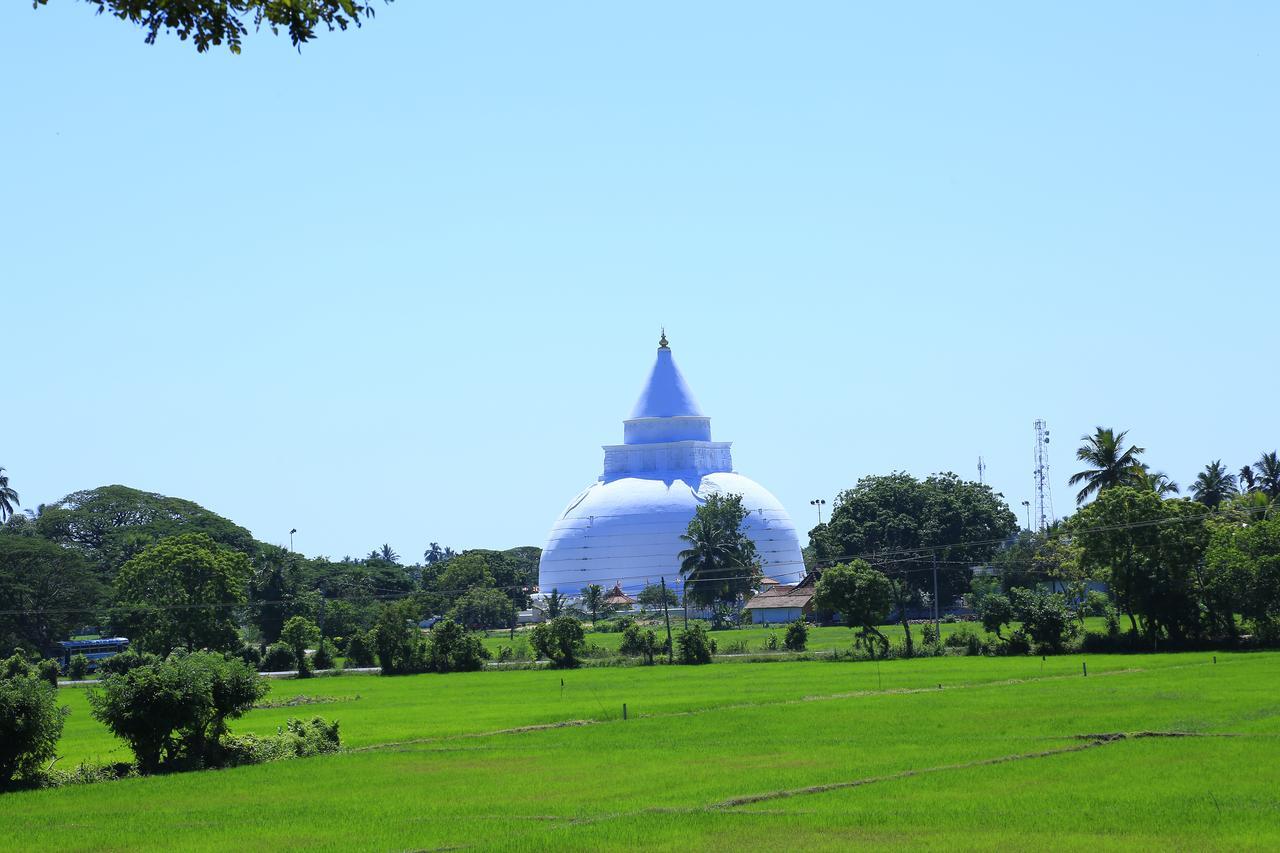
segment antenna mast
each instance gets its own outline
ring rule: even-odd
[[[977,465],[979,484],[984,484],[984,474],[987,467],[984,462],[983,457],[979,456]]]
[[[1035,514],[1038,526],[1037,530],[1042,533],[1046,532],[1054,519],[1051,491],[1049,478],[1048,446],[1050,439],[1050,432],[1044,419],[1037,419],[1034,423],[1036,436],[1034,477],[1036,494],[1035,507]]]

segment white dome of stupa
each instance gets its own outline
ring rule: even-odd
[[[776,498],[766,488],[733,471],[729,442],[712,442],[709,417],[703,414],[673,359],[664,334],[652,370],[630,417],[624,421],[624,443],[605,446],[604,475],[573,499],[552,527],[540,561],[539,590],[575,594],[592,582],[610,589],[616,582],[631,593],[664,577],[669,587],[680,588],[678,553],[688,546],[681,538],[700,503],[713,493],[741,495],[748,515],[742,528],[755,543],[764,574],[783,583],[798,581],[805,574],[796,526]]]

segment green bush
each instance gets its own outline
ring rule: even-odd
[[[569,668],[577,666],[584,642],[584,634],[581,622],[570,616],[559,616],[549,621],[535,625],[531,635],[531,644],[539,656],[550,660],[555,668]]]
[[[660,643],[653,629],[643,629],[631,623],[623,632],[623,637],[619,650],[623,655],[643,657],[645,665],[653,665],[657,652],[665,650],[665,643]]]
[[[186,766],[220,766],[224,761],[221,742],[226,732],[226,721],[240,716],[264,696],[270,687],[246,662],[211,652],[196,652],[134,667],[125,673],[106,676],[100,689],[88,694],[93,716],[129,745],[137,760],[139,772],[145,774]]]
[[[1014,632],[1003,644],[1001,648],[1001,653],[1009,655],[1025,655],[1030,653],[1031,649],[1031,641],[1023,631],[1019,630]]]
[[[269,646],[262,658],[261,671],[270,672],[283,672],[297,669],[298,661],[292,648],[284,643],[276,643]]]
[[[76,654],[70,658],[67,670],[67,674],[70,679],[74,681],[80,681],[85,679],[89,672],[90,666],[88,658],[82,654]]]
[[[306,721],[290,718],[283,727],[279,728],[275,736],[258,736],[251,733],[237,736],[228,735],[222,739],[223,761],[224,766],[238,766],[304,757],[335,752],[340,749],[339,725],[337,720],[330,724],[318,716]]]
[[[1064,643],[1075,636],[1077,625],[1062,594],[1040,592],[1014,588],[1011,594],[1016,619],[1021,623],[1020,632],[1026,635],[1040,653],[1056,653],[1062,650]]]
[[[1112,608],[1111,601],[1107,595],[1097,590],[1090,590],[1086,592],[1082,608],[1086,616],[1106,616]]]
[[[291,648],[296,664],[298,678],[305,678],[311,676],[311,665],[306,652],[307,647],[318,644],[322,640],[320,630],[315,623],[303,616],[293,616],[283,626],[280,636],[280,642]]]
[[[706,629],[701,623],[693,622],[683,631],[676,638],[677,651],[676,655],[680,663],[689,665],[709,664],[716,651],[716,642],[710,638]]]
[[[21,650],[15,649],[12,655],[0,664],[0,678],[11,678],[35,675],[35,669]]]
[[[373,666],[375,662],[373,647],[365,633],[357,631],[352,633],[347,643],[345,651],[346,666],[363,667]]]
[[[450,618],[446,618],[434,624],[427,642],[426,660],[430,671],[442,673],[479,670],[490,656],[479,637],[467,631],[465,627]]]
[[[386,605],[380,613],[371,634],[372,643],[383,675],[391,675],[427,672],[431,667],[426,641],[417,625],[417,610],[412,601],[405,601]]]
[[[58,661],[50,658],[42,660],[36,665],[36,675],[47,682],[52,686],[56,688],[61,674],[61,668]]]
[[[115,674],[122,674],[138,666],[156,663],[161,659],[153,654],[131,649],[103,660],[99,666],[99,677]]]
[[[784,645],[787,650],[795,652],[801,652],[806,649],[809,630],[806,622],[802,619],[799,619],[789,624],[784,639]]]
[[[257,646],[246,644],[230,654],[244,661],[256,669],[262,662],[262,655]]]
[[[933,622],[926,622],[922,627],[922,643],[927,646],[933,646],[939,644],[939,633],[937,628]]]
[[[962,649],[967,656],[980,656],[984,650],[982,639],[970,628],[965,626],[958,629],[944,639],[943,644],[946,648]]]
[[[15,674],[0,678],[0,788],[6,787],[16,775],[28,778],[39,773],[43,765],[53,758],[68,709],[57,705],[57,690],[33,672],[24,672],[17,666]]]
[[[315,652],[312,657],[311,664],[318,670],[327,670],[334,668],[334,660],[329,642],[325,639],[321,639]]]

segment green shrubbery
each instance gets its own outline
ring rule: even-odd
[[[230,735],[226,721],[242,716],[267,694],[270,685],[246,662],[236,656],[201,652],[173,655],[163,661],[150,656],[137,656],[104,677],[102,688],[88,695],[93,716],[129,745],[136,758],[138,771],[144,775],[162,771],[233,766],[336,751],[339,747],[338,724],[316,718],[309,721],[290,720],[275,736]],[[67,781],[94,781],[74,778]]]
[[[7,787],[16,776],[30,782],[41,773],[45,764],[53,758],[68,710],[57,703],[56,686],[51,686],[17,653],[5,662],[0,677],[0,788]]]
[[[345,662],[347,666],[360,667],[370,667],[375,665],[375,656],[374,645],[365,633],[357,631],[352,633],[345,648]]]
[[[297,669],[298,661],[292,648],[285,643],[276,643],[267,647],[266,652],[263,656],[260,666],[261,671],[268,672],[285,672]]]
[[[90,667],[88,658],[82,654],[75,654],[70,660],[67,669],[67,674],[68,678],[74,681],[84,680],[88,676]]]
[[[680,663],[688,665],[709,664],[717,650],[716,643],[709,635],[706,629],[701,623],[694,622],[689,624],[688,628],[677,635],[676,640],[677,651],[676,656]]]
[[[219,766],[220,740],[226,733],[226,721],[241,716],[269,691],[268,685],[246,662],[211,652],[172,655],[166,660],[138,665],[121,674],[112,674],[103,679],[102,688],[88,695],[93,716],[129,745],[137,760],[139,771],[145,774],[185,766]]]
[[[636,625],[632,624],[625,628],[619,651],[624,655],[639,656],[643,658],[646,665],[653,665],[656,654],[665,650],[665,643],[660,643],[656,634],[652,629],[643,629]]]
[[[584,642],[584,634],[581,622],[570,616],[559,616],[549,621],[536,625],[531,634],[531,645],[538,655],[551,661],[553,668],[569,668],[578,666]]]
[[[784,640],[784,645],[787,650],[795,652],[803,652],[807,646],[809,631],[807,624],[803,619],[798,619],[788,625]]]
[[[330,724],[318,716],[308,721],[291,719],[272,736],[259,736],[251,733],[238,736],[225,736],[221,742],[223,766],[237,766],[304,757],[335,752],[340,749],[339,724],[336,720]]]

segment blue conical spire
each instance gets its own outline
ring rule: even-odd
[[[681,417],[704,417],[702,412],[679,369],[675,364],[664,333],[661,339],[655,362],[644,387],[633,409],[629,419]]]

